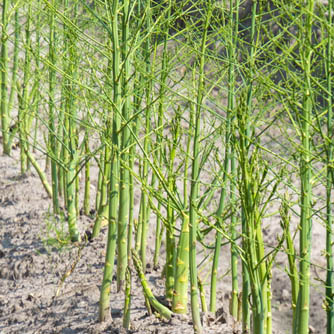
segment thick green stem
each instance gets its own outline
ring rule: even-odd
[[[332,334],[334,331],[334,276],[333,249],[333,215],[332,211],[333,207],[332,200],[332,193],[334,181],[333,176],[334,170],[331,164],[334,156],[333,153],[334,147],[331,139],[327,145],[327,168],[326,201],[326,212],[327,216],[326,225],[326,256],[327,264],[326,287],[325,291],[326,293],[326,303],[325,301],[327,316],[327,334]],[[331,69],[333,60],[332,48],[333,24],[333,15],[328,15],[328,37],[326,64],[327,86],[327,91],[330,92],[328,97],[327,132],[328,138],[332,138],[333,130],[333,98],[331,93],[332,91],[332,73]],[[332,13],[334,4],[332,0],[328,1],[328,13]]]
[[[37,0],[37,10],[38,12],[36,16],[35,31],[35,44],[33,52],[35,60],[34,87],[35,87],[34,102],[35,105],[33,115],[35,118],[35,126],[33,138],[33,152],[37,151],[36,150],[37,142],[39,117],[37,117],[40,109],[41,93],[41,87],[40,83],[41,79],[40,57],[41,45],[41,8],[42,8],[40,0]],[[18,14],[18,9],[15,13],[15,19],[18,27],[15,28],[16,32],[15,34],[19,34],[17,30],[19,26],[19,17],[16,18],[16,14]],[[16,82],[16,76],[14,79],[14,74],[13,72],[12,85]],[[14,69],[16,65],[15,62],[16,51],[14,51]],[[19,37],[15,37],[15,50],[16,48],[16,41]],[[12,102],[10,98],[10,105]]]
[[[119,4],[118,0],[114,0],[111,2],[105,1],[106,11],[108,14],[109,24],[112,32],[111,39],[113,47],[112,60],[113,58],[113,69],[112,73],[113,79],[113,90],[114,112],[109,114],[107,120],[107,129],[110,129],[112,120],[112,133],[107,133],[111,136],[112,142],[111,165],[109,200],[109,217],[108,232],[107,249],[105,261],[103,281],[101,288],[99,308],[99,319],[101,322],[107,320],[110,316],[110,286],[112,279],[112,274],[114,265],[115,251],[117,244],[117,227],[119,196],[119,163],[118,159],[119,149],[119,144],[118,133],[120,126],[120,114],[121,108],[119,74],[120,76],[120,54],[118,32],[118,16]]]
[[[20,92],[18,92],[19,106],[18,120],[19,126],[19,137],[21,150],[20,151],[21,173],[24,174],[28,169],[28,160],[26,155],[26,151],[29,150],[28,137],[30,130],[29,114],[31,113],[29,102],[29,84],[31,77],[31,44],[30,35],[31,13],[31,5],[29,5],[27,11],[27,21],[25,27],[25,41],[26,45],[25,50],[23,81],[22,88]]]
[[[88,158],[85,164],[85,184],[84,197],[84,201],[83,208],[84,214],[88,216],[90,212],[90,161]],[[88,157],[89,153],[89,146],[88,135],[85,140],[85,150],[86,158]]]
[[[148,36],[146,39],[143,50],[143,55],[145,62],[145,75],[143,78],[147,83],[144,89],[145,91],[146,106],[145,109],[145,129],[146,135],[144,141],[144,151],[149,152],[151,144],[150,131],[151,133],[151,107],[152,83],[150,76],[153,71],[150,56],[151,58],[151,38]],[[141,226],[141,235],[140,254],[144,270],[146,267],[146,259],[147,239],[149,219],[148,215],[149,211],[149,205],[148,196],[145,189],[142,189],[141,198],[141,214],[139,223]],[[144,184],[148,184],[149,163],[145,158],[142,163],[142,179]],[[150,29],[151,21],[151,7],[150,1],[146,1],[145,6],[146,16],[145,25],[147,29]]]
[[[79,209],[78,205],[79,201],[79,184],[78,171],[81,147],[80,149],[78,143],[79,138],[78,137],[77,120],[78,114],[76,106],[77,92],[77,87],[75,83],[78,75],[78,62],[77,37],[78,39],[77,33],[69,28],[67,28],[65,32],[65,38],[68,48],[66,49],[68,60],[66,64],[66,73],[71,79],[68,80],[65,91],[66,120],[68,141],[68,146],[64,149],[68,150],[68,156],[65,161],[68,167],[66,178],[66,192],[68,215],[68,221],[71,238],[72,241],[80,240],[80,236],[78,232],[77,223],[77,218],[79,213]],[[77,22],[77,5],[74,5],[72,11],[74,15],[74,21]],[[55,152],[56,157],[59,152]],[[55,142],[55,151],[57,146]],[[53,54],[53,58],[57,55]],[[66,0],[65,3],[69,3]]]
[[[229,59],[229,72],[228,105],[230,127],[228,135],[230,136],[228,142],[228,137],[226,137],[226,145],[229,144],[230,148],[230,166],[231,170],[230,185],[230,198],[233,208],[235,207],[236,199],[236,186],[237,182],[236,167],[236,161],[234,147],[232,142],[233,138],[234,126],[233,121],[234,117],[233,113],[234,107],[235,83],[235,68],[237,33],[239,21],[239,1],[230,0],[230,16],[232,19],[230,30]],[[236,225],[237,221],[236,210],[232,208],[230,229],[231,237],[231,264],[232,284],[231,303],[230,312],[233,318],[237,320],[239,315],[238,280],[238,256],[237,247],[235,243],[237,236]]]
[[[109,198],[108,194],[110,181],[111,159],[111,150],[109,146],[105,144],[105,148],[103,162],[104,163],[103,170],[99,172],[99,176],[101,179],[101,184],[99,185],[100,193],[100,198],[99,196],[100,201],[92,235],[93,238],[97,237],[100,231],[101,227],[103,223],[108,221],[109,209]]]
[[[155,309],[163,318],[167,319],[167,320],[171,318],[172,314],[172,312],[166,307],[159,302],[158,301],[154,296],[149,286],[145,276],[143,270],[142,264],[139,258],[137,253],[133,250],[132,251],[132,256],[141,284],[143,288],[144,293],[153,309]]]
[[[110,172],[110,180],[111,178],[109,193],[109,204],[108,227],[108,232],[107,245],[104,269],[103,279],[101,287],[99,306],[99,321],[102,322],[108,320],[110,316],[110,287],[112,280],[112,275],[114,266],[115,252],[117,244],[117,215],[118,193],[118,164],[114,157],[112,157],[114,162]]]
[[[130,267],[127,267],[125,279],[125,299],[124,303],[123,322],[123,326],[125,329],[129,329],[130,327],[130,317],[131,297],[131,272],[129,268]]]
[[[224,169],[223,174],[222,187],[220,197],[219,206],[217,212],[217,225],[220,229],[222,226],[222,216],[225,204],[226,193],[229,161],[229,149],[230,125],[228,124],[226,129],[225,148]],[[221,233],[218,230],[216,233],[216,238],[214,256],[212,265],[210,293],[210,312],[216,312],[216,285],[217,281],[218,265],[221,247],[222,237]],[[228,118],[228,123],[230,122]]]
[[[49,67],[49,135],[51,163],[51,172],[52,190],[53,210],[55,214],[59,214],[58,187],[58,182],[57,163],[56,161],[58,157],[56,136],[55,119],[56,121],[55,108],[56,108],[55,103],[56,76],[55,65],[56,67],[56,33],[55,18],[55,14],[50,8],[49,19],[49,53],[48,55],[49,61],[52,66]],[[54,6],[56,0],[52,0],[52,5]]]
[[[77,228],[77,222],[76,199],[76,176],[77,178],[76,168],[77,160],[73,157],[68,167],[67,178],[67,190],[66,188],[68,199],[68,223],[70,236],[72,242],[80,241],[80,236],[79,232]]]
[[[291,301],[293,313],[293,324],[292,328],[295,329],[296,327],[296,319],[297,315],[296,310],[298,294],[299,286],[299,280],[298,271],[296,263],[296,254],[290,230],[290,223],[289,208],[288,195],[286,194],[283,201],[280,211],[281,217],[281,224],[284,232],[284,236],[286,244],[286,252],[288,256],[289,267],[288,271],[288,275],[290,279],[292,292]]]
[[[231,228],[231,268],[232,282],[231,305],[230,312],[235,320],[239,320],[239,312],[240,306],[238,280],[238,254],[237,247],[235,243],[237,238],[237,232],[236,228],[237,222],[237,216],[235,211],[233,208],[232,213],[230,230]],[[234,149],[232,144],[231,151],[231,180],[230,189],[232,206],[234,207],[237,199],[236,196],[236,178],[237,180],[236,171],[236,162]]]
[[[167,204],[167,218],[168,226],[166,229],[166,296],[167,300],[172,301],[174,292],[174,282],[176,266],[176,242],[174,234],[175,224],[175,213],[172,205],[172,201],[169,197]],[[179,138],[180,132],[180,119],[179,114],[175,116],[173,124],[173,141],[170,145],[170,151],[167,182],[169,191],[172,193],[175,191],[175,184],[174,165],[176,154],[176,150]],[[183,237],[181,231],[181,238],[187,237],[188,227],[184,226],[184,233]],[[184,248],[179,251],[183,252]],[[183,224],[186,223],[188,222],[183,221]],[[180,255],[184,256],[181,252]]]
[[[118,229],[118,239],[117,278],[117,287],[118,291],[122,289],[124,284],[126,269],[128,264],[127,243],[128,239],[127,231],[129,220],[129,206],[130,202],[129,193],[129,172],[128,168],[129,162],[130,126],[128,122],[130,117],[130,98],[128,81],[130,76],[130,69],[129,40],[129,23],[130,18],[129,5],[129,0],[123,1],[122,24],[122,57],[124,63],[122,77],[122,95],[124,102],[122,110],[121,132],[121,151],[120,158],[121,162],[120,167],[120,187]]]
[[[30,162],[35,169],[39,176],[43,186],[47,193],[50,198],[52,198],[52,189],[49,184],[47,180],[47,178],[41,167],[40,167],[38,163],[31,153],[27,150],[25,152]]]
[[[12,72],[11,87],[8,104],[8,115],[10,118],[11,111],[13,107],[15,92],[17,92],[17,79],[19,60],[19,43],[20,39],[21,27],[19,20],[19,9],[15,9],[15,37],[14,46],[13,67]],[[11,126],[11,132],[9,136],[9,147],[11,150],[12,142],[19,128],[19,125],[15,124],[12,128]]]
[[[10,0],[4,0],[2,4],[2,24],[1,47],[1,120],[3,143],[3,153],[9,155],[11,150],[11,144],[10,146],[9,136],[10,118],[8,106],[8,51],[8,34],[7,30],[8,26],[8,13]]]
[[[259,159],[259,153],[256,147],[250,150],[249,138],[247,135],[247,130],[249,126],[249,115],[247,111],[247,96],[244,101],[241,101],[241,108],[238,112],[238,135],[239,139],[238,154],[238,159],[240,168],[239,187],[243,217],[242,229],[244,257],[243,258],[249,276],[250,290],[252,298],[253,328],[253,333],[268,333],[267,323],[269,323],[268,318],[271,314],[268,303],[268,280],[269,270],[264,260],[265,259],[264,246],[261,227],[263,212],[270,199],[270,197],[265,201],[262,194],[263,191],[262,186],[268,171],[268,167],[261,168],[262,163]]]
[[[116,204],[118,198],[116,194],[113,194],[112,189],[115,189],[115,185],[111,181],[110,192],[109,219],[107,245],[104,269],[103,279],[101,287],[99,305],[99,321],[102,322],[107,321],[110,317],[110,291],[112,279],[112,275],[114,266],[115,252],[117,244],[117,233],[116,212],[115,207],[117,210]],[[116,175],[112,172],[111,177]]]
[[[188,312],[188,296],[189,274],[189,215],[183,215],[182,225],[181,229],[181,233],[177,249],[177,253],[175,273],[174,286],[174,292],[173,297],[172,308],[173,312],[177,313],[184,314]],[[188,136],[185,161],[184,164],[183,189],[183,199],[185,209],[188,205],[189,200],[188,197],[188,172],[191,142],[191,131],[189,131]],[[190,130],[193,125],[193,116],[195,115],[190,115]]]
[[[314,4],[314,0],[308,0],[306,16],[305,35],[304,45],[301,45],[302,53],[302,64],[305,76],[304,98],[301,119],[301,137],[302,144],[300,160],[301,199],[300,234],[300,272],[298,302],[297,310],[299,310],[298,314],[297,329],[297,334],[307,334],[309,330],[310,296],[310,264],[311,242],[311,215],[312,187],[311,182],[312,170],[311,161],[312,157],[310,149],[310,129],[313,104],[311,79],[312,37],[312,28]]]
[[[207,38],[207,33],[211,17],[212,11],[211,5],[210,4],[206,16],[205,25],[203,28],[199,68],[199,72],[195,118],[195,124],[192,155],[193,159],[192,165],[191,184],[189,207],[190,226],[189,251],[190,282],[191,296],[191,305],[193,324],[195,333],[202,333],[202,327],[199,310],[198,299],[197,265],[196,260],[196,244],[197,234],[198,216],[197,211],[199,196],[199,181],[200,171],[199,167],[200,161],[200,143],[201,111],[204,95],[204,75],[205,53]]]
[[[173,312],[182,314],[186,314],[188,310],[187,308],[188,294],[188,286],[189,278],[188,280],[189,272],[189,217],[184,215],[182,225],[181,234],[177,251],[176,268],[175,275],[174,290],[172,308]]]
[[[97,186],[95,202],[95,210],[98,211],[101,198],[102,186],[102,182],[104,170],[104,152],[100,152],[99,163],[99,169]]]

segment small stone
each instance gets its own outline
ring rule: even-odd
[[[14,318],[14,322],[17,323],[22,323],[26,321],[26,317],[25,313],[21,312],[23,313],[19,313],[17,314],[12,318]]]
[[[93,242],[92,233],[90,230],[86,230],[84,236],[84,240],[88,240],[89,242]]]
[[[0,249],[0,258],[6,257],[5,256],[5,252]]]
[[[290,292],[289,294],[288,290],[284,289],[282,291],[282,298],[285,302],[286,301],[290,299]]]
[[[2,268],[0,268],[0,278],[4,279],[8,279],[10,275],[8,268],[4,267]]]
[[[311,334],[312,333],[316,333],[315,328],[314,327],[310,325],[309,328],[309,333]]]
[[[33,294],[31,292],[29,295],[28,293],[27,300],[29,301],[33,301],[35,298]]]
[[[181,314],[173,313],[171,318],[170,323],[174,325],[180,325],[178,324],[183,323],[189,320],[189,317],[185,314]]]
[[[233,319],[231,315],[227,312],[225,311],[224,307],[222,307],[217,310],[215,315],[216,317],[215,323],[216,322],[218,322],[223,324],[227,324],[229,325],[233,323]]]
[[[211,312],[202,312],[201,315],[202,323],[209,327],[214,323],[215,319],[215,314]]]
[[[151,273],[152,271],[152,267],[151,263],[147,263],[146,266],[146,271],[144,272],[148,273]]]

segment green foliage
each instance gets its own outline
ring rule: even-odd
[[[56,217],[50,212],[45,215],[45,219],[42,221],[45,223],[45,227],[42,232],[41,239],[46,249],[49,252],[53,250],[64,251],[68,250],[71,246],[71,240],[70,236],[66,227],[66,220],[63,214]]]

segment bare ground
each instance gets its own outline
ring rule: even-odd
[[[80,245],[62,244],[54,240],[55,231],[61,232],[62,221],[57,221],[49,215],[51,203],[34,172],[30,172],[27,176],[20,177],[18,152],[14,150],[14,159],[0,154],[0,334],[27,333],[61,333],[65,334],[84,333],[122,333],[122,309],[125,295],[116,292],[116,284],[112,283],[111,302],[111,319],[103,324],[97,323],[99,290],[102,279],[105,249],[106,228],[94,242],[84,241]],[[135,276],[132,280],[131,325],[130,333],[193,333],[191,319],[186,317],[174,317],[169,321],[160,320],[153,315],[149,316],[146,310],[140,284]],[[273,275],[273,321],[274,333],[291,333],[290,284],[287,275],[284,271],[284,258],[279,256]],[[205,325],[205,333],[239,333],[238,326],[228,317],[228,296],[230,292],[230,282],[225,278],[220,281],[217,297],[220,309],[218,318],[212,315],[203,316]],[[321,308],[323,292],[318,286],[312,286],[311,333],[325,333],[325,313]],[[156,296],[163,296],[164,284],[160,271],[149,270],[147,275],[151,288]],[[318,263],[323,264],[321,250],[325,246],[319,241],[321,232],[315,230],[314,252],[317,256]],[[79,223],[82,237],[92,227],[93,219],[81,215]],[[226,246],[222,251],[221,270],[223,273],[229,266],[229,252]],[[272,233],[273,241],[276,232],[275,228],[268,227],[268,233]],[[152,255],[154,249],[149,249],[148,254]],[[62,222],[66,231],[66,223]]]

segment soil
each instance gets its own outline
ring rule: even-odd
[[[0,148],[0,334],[26,333],[60,333],[64,334],[85,333],[123,333],[122,324],[122,310],[125,294],[116,292],[116,284],[115,279],[111,287],[111,318],[102,324],[97,321],[98,311],[99,291],[102,279],[105,252],[106,228],[103,229],[99,237],[91,243],[84,237],[86,231],[90,231],[94,221],[93,217],[80,216],[79,226],[84,241],[80,244],[60,243],[61,236],[66,234],[67,229],[65,220],[52,218],[51,211],[51,201],[47,196],[35,171],[20,177],[19,160],[19,152],[15,150],[12,157],[4,156]],[[175,316],[168,322],[147,313],[140,283],[134,275],[132,279],[131,323],[130,333],[193,333],[191,318]],[[273,273],[273,327],[276,334],[291,333],[290,282],[284,268],[287,256],[280,254],[275,263]],[[313,257],[312,262],[318,265],[312,267],[313,284],[311,288],[311,320],[310,332],[321,334],[325,332],[325,313],[321,307],[323,300],[323,284],[315,279],[323,274],[319,268],[325,265],[324,258],[321,254],[324,244],[319,240],[324,240],[324,228],[317,223],[314,227]],[[230,282],[226,275],[220,281],[217,294],[219,309],[216,315],[209,314],[203,315],[205,334],[216,333],[240,333],[239,325],[234,323],[228,315],[228,297],[230,293]],[[159,270],[148,268],[146,275],[153,293],[158,297],[163,295],[164,285],[161,266]],[[278,216],[270,218],[276,224],[269,224],[266,232],[268,241],[274,241],[279,229]],[[220,273],[222,274],[229,269],[229,249],[226,245],[222,250]],[[148,251],[148,257],[153,255],[153,246]],[[147,245],[155,245],[152,241]],[[60,236],[57,242],[56,234]]]
[[[62,244],[56,240],[56,234],[66,233],[66,222],[51,217],[50,210],[52,204],[41,185],[39,178],[33,171],[24,176],[20,176],[18,151],[12,157],[0,155],[0,330],[0,334],[29,333],[61,333],[65,334],[84,333],[122,333],[122,311],[124,300],[124,292],[117,293],[115,279],[111,289],[111,319],[102,324],[97,322],[100,284],[102,280],[105,252],[106,228],[103,229],[99,237],[92,242],[86,239],[80,245]],[[131,333],[193,333],[191,318],[175,316],[169,321],[160,320],[154,315],[148,315],[145,305],[140,283],[137,278],[132,278],[131,320]],[[218,318],[208,315],[203,315],[203,321],[207,323],[206,333],[233,333],[233,324],[227,314],[220,309]],[[148,268],[147,277],[151,288],[157,297],[163,296],[164,282],[161,276],[161,268],[155,271]],[[79,223],[82,237],[91,230],[94,219],[81,215]],[[149,248],[148,253],[153,252]]]

